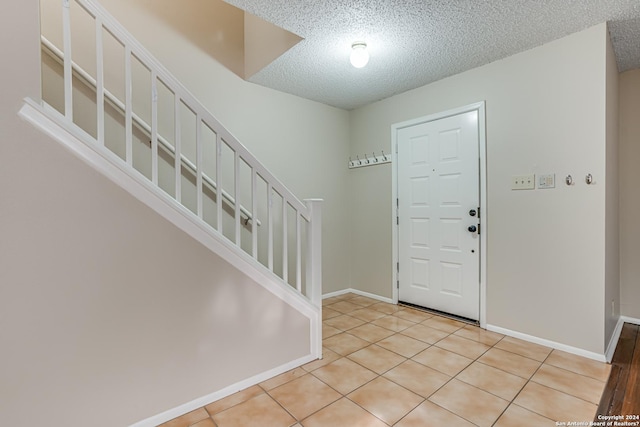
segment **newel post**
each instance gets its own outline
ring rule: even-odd
[[[311,302],[318,307],[322,307],[322,203],[323,199],[304,199],[305,203],[309,211],[311,220],[307,224],[306,279],[307,295]]]
[[[321,210],[323,199],[306,199],[305,202],[309,212],[309,221],[307,225],[306,278],[306,284],[307,296],[311,301],[319,310],[318,318],[311,322],[311,353],[316,357],[322,359],[322,208]]]

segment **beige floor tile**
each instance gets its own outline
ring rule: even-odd
[[[197,423],[192,425],[191,427],[216,427],[212,419],[211,418],[207,418],[207,419],[201,421]]]
[[[496,421],[509,404],[509,402],[477,388],[455,379],[453,379],[430,397],[430,401],[481,427],[489,427]]]
[[[543,364],[531,380],[537,383],[574,396],[595,404],[599,404],[606,383],[579,374],[549,365]]]
[[[394,424],[422,402],[424,398],[382,377],[378,377],[350,394],[347,397],[374,415],[390,425]]]
[[[448,336],[449,334],[441,330],[436,329],[420,324],[419,324],[406,329],[401,332],[402,334],[419,340],[425,342],[429,344],[433,344]]]
[[[438,316],[435,316],[421,323],[435,329],[441,330],[445,332],[452,333],[462,328],[467,324],[450,319]]]
[[[437,342],[435,345],[446,350],[450,351],[471,359],[476,359],[490,349],[490,346],[474,341],[454,335],[449,335],[449,336]]]
[[[351,316],[367,322],[371,322],[382,317],[387,316],[383,313],[366,307],[348,313]]]
[[[556,427],[556,422],[516,405],[511,404],[494,425],[494,427],[525,427],[529,426],[544,427]]]
[[[258,384],[228,396],[224,398],[205,406],[206,411],[211,415],[213,415],[217,413],[249,400],[249,399],[265,392]]]
[[[408,328],[415,325],[416,323],[394,316],[385,316],[378,319],[370,323],[388,329],[395,332],[399,332]]]
[[[336,303],[342,301],[342,298],[338,296],[333,297],[322,299],[322,303],[323,307],[325,307]]]
[[[325,320],[342,315],[342,313],[327,307],[323,307],[322,313],[322,317],[324,321]]]
[[[326,406],[343,397],[342,395],[331,388],[311,374],[303,376],[270,391],[269,394],[292,415],[297,419],[301,420],[316,412]]]
[[[382,374],[408,359],[404,357],[378,346],[374,344],[368,347],[362,349],[349,355],[348,358],[365,367],[379,374]]]
[[[329,326],[345,331],[362,325],[366,323],[366,322],[360,319],[344,314],[328,319],[323,322],[323,326]]]
[[[538,361],[543,362],[551,352],[551,348],[521,340],[513,337],[506,337],[495,345],[495,348],[499,348],[503,350],[518,354]]]
[[[312,372],[312,374],[342,394],[347,394],[375,378],[377,374],[370,370],[346,358],[342,358]]]
[[[443,427],[447,426],[454,427],[475,427],[473,424],[461,418],[449,411],[429,401],[425,401],[394,426],[395,427]]]
[[[480,357],[478,361],[526,379],[530,378],[540,366],[540,362],[512,353],[498,349],[492,348]]]
[[[189,427],[198,422],[209,418],[209,414],[204,408],[200,408],[190,412],[167,422],[160,425],[159,427]]]
[[[504,335],[485,330],[478,327],[470,325],[466,325],[465,327],[458,330],[453,334],[458,336],[479,342],[486,345],[493,346],[503,338],[504,338]]]
[[[349,330],[349,334],[356,336],[364,340],[374,343],[390,336],[394,334],[394,332],[389,330],[369,323]]]
[[[191,426],[192,427],[217,427],[211,418],[207,418],[206,420],[201,420],[203,421],[198,422]]]
[[[380,302],[368,307],[370,308],[384,313],[388,315],[396,312],[402,309],[401,307],[395,304],[391,304],[382,302]]]
[[[452,377],[456,375],[473,362],[473,360],[441,348],[434,346],[432,346],[412,358],[412,360],[437,370],[447,375]]]
[[[347,398],[343,398],[314,414],[301,422],[305,427],[386,427],[386,424],[351,401]]]
[[[475,362],[468,367],[456,377],[459,380],[488,392],[509,401],[513,400],[518,393],[523,388],[527,381],[526,379],[517,376],[479,362]]]
[[[433,369],[412,361],[408,360],[382,375],[392,381],[423,397],[427,398],[449,381],[452,378]]]
[[[431,314],[417,310],[409,308],[405,308],[398,311],[393,314],[393,315],[400,318],[417,323],[422,322],[433,317]]]
[[[548,418],[554,421],[566,421],[587,422],[593,420],[597,409],[597,405],[533,382],[529,382],[513,402],[518,405]]]
[[[325,324],[322,328],[322,338],[325,339],[334,335],[336,335],[343,332],[344,331]]]
[[[547,364],[561,368],[583,375],[590,377],[603,382],[607,381],[610,373],[611,365],[561,351],[554,349],[545,362]]]
[[[212,417],[218,427],[288,427],[295,424],[296,420],[289,414],[274,400],[266,394],[262,394],[247,401],[217,414]]]
[[[394,352],[408,358],[412,357],[431,345],[422,341],[400,334],[395,334],[376,343],[379,346]]]
[[[259,384],[264,390],[268,391],[272,389],[295,379],[307,373],[307,371],[301,368],[296,368],[282,374],[265,381]]]
[[[363,307],[368,307],[378,303],[380,301],[370,298],[363,296],[357,295],[350,299],[349,298],[349,302],[352,303],[359,305]]]
[[[345,356],[371,344],[369,342],[345,332],[328,338],[322,341],[324,346],[341,355]]]
[[[309,372],[319,368],[328,364],[338,359],[342,356],[327,348],[323,346],[323,351],[322,358],[308,363],[302,366],[302,368]]]
[[[362,308],[362,306],[355,304],[354,304],[349,301],[340,301],[332,304],[328,306],[330,309],[341,312],[342,313],[348,313]]]

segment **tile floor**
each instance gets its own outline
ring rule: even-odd
[[[163,424],[162,427],[329,427],[497,426],[556,426],[556,421],[588,422],[593,419],[610,370],[609,365],[487,331],[449,319],[351,294],[324,299],[323,320],[324,357]]]

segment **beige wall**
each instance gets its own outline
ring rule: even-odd
[[[612,337],[620,315],[620,255],[619,190],[618,174],[619,172],[618,157],[619,141],[618,137],[619,123],[618,91],[619,75],[614,50],[607,32],[606,45],[606,117],[605,149],[606,169],[605,238],[605,283],[604,306],[605,325],[604,344],[606,350]]]
[[[619,174],[620,206],[620,270],[621,288],[620,292],[621,306],[621,314],[635,318],[640,320],[640,253],[640,223],[637,216],[640,211],[640,192],[637,187],[640,182],[640,169],[637,165],[640,161],[640,99],[640,69],[623,72],[620,76],[619,97],[620,119]]]
[[[309,323],[300,314],[223,261],[23,121],[16,115],[25,96],[39,97],[38,1],[28,0],[12,6],[12,13],[0,16],[0,50],[9,61],[1,61],[0,116],[0,285],[0,425],[12,425],[125,426],[309,354]]]
[[[484,209],[488,219],[487,323],[602,354],[604,350],[605,214],[606,165],[605,158],[605,113],[606,25],[603,24],[537,48],[352,111],[351,116],[351,155],[390,150],[390,126],[394,123],[486,100],[488,204]],[[351,170],[353,250],[353,287],[391,298],[392,264],[390,230],[391,222],[391,167],[383,166]],[[528,173],[556,173],[556,189],[513,192],[510,188],[510,176]],[[594,174],[596,185],[587,186],[583,180],[587,173]],[[567,173],[575,177],[576,185],[569,187],[563,184]]]

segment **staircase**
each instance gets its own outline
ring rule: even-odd
[[[99,4],[91,0],[58,0],[60,4],[56,31],[41,35],[43,58],[43,95],[41,100],[25,99],[20,115],[202,244],[305,316],[310,321],[309,360],[321,357],[321,200],[299,200],[269,171],[174,77]]]

